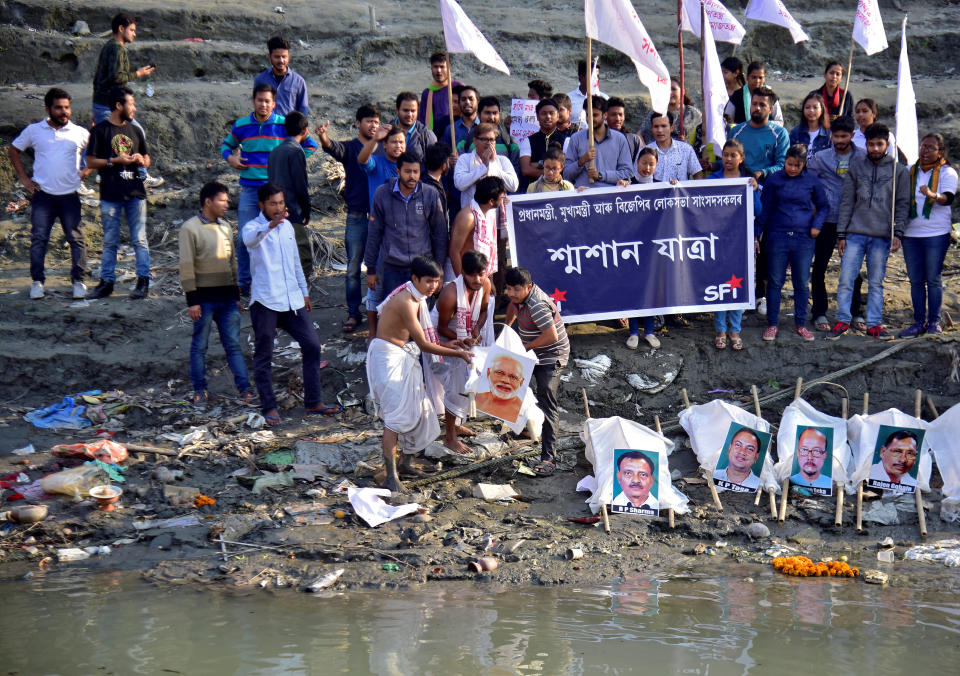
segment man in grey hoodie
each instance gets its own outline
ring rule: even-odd
[[[838,251],[843,255],[838,288],[836,322],[832,330],[832,337],[837,338],[849,329],[851,318],[850,308],[854,279],[857,275],[866,256],[869,292],[866,311],[867,335],[883,340],[893,339],[882,324],[883,282],[888,254],[898,251],[909,213],[910,191],[908,171],[887,154],[889,130],[884,124],[872,124],[866,130],[867,156],[852,160],[845,178],[837,225]],[[894,180],[896,184],[893,208],[893,225],[891,233],[891,201]]]
[[[385,298],[396,288],[409,281],[413,259],[422,255],[431,258],[442,267],[447,257],[448,236],[447,223],[438,193],[435,188],[420,181],[420,162],[414,154],[406,150],[397,160],[398,178],[389,180],[378,188],[374,194],[364,258],[367,268],[367,285],[374,290],[377,281],[376,266],[379,257],[383,264],[383,290]]]

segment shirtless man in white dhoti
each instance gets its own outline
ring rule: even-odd
[[[461,274],[443,288],[436,305],[438,335],[449,340],[458,340],[469,347],[492,344],[493,332],[488,308],[493,286],[487,274],[488,260],[486,255],[469,249],[460,259]],[[458,439],[458,434],[472,436],[473,432],[457,424],[468,416],[469,398],[463,393],[470,370],[458,360],[445,360],[432,366],[444,389],[445,429],[445,446],[457,454],[470,454],[471,450]],[[482,340],[486,334],[488,341]]]
[[[437,415],[426,391],[420,360],[420,351],[449,358],[459,358],[470,364],[472,357],[467,346],[460,341],[440,341],[430,319],[425,300],[435,293],[442,282],[442,269],[429,258],[419,256],[412,261],[411,281],[397,288],[378,308],[379,318],[376,338],[371,341],[367,354],[366,370],[371,393],[384,426],[382,446],[387,475],[384,486],[394,492],[404,491],[398,475],[396,453],[398,440],[402,443],[404,456],[403,465],[408,466],[410,457],[423,449],[440,434]]]

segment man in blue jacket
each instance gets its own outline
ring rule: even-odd
[[[439,195],[433,187],[420,182],[420,161],[414,154],[405,151],[397,160],[398,177],[389,180],[378,188],[374,195],[364,258],[367,268],[367,284],[371,290],[375,289],[378,276],[376,272],[377,260],[381,259],[383,270],[383,293],[386,298],[394,289],[410,280],[412,260],[421,254],[430,257],[442,267],[446,257],[448,236],[447,227]]]

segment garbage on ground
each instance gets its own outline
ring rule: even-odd
[[[186,486],[165,485],[163,487],[163,493],[164,497],[171,505],[178,506],[193,504],[194,500],[200,493],[199,488]]]
[[[100,469],[113,481],[121,483],[127,481],[123,475],[127,468],[118,465],[107,463],[98,459],[84,463],[84,465],[95,465]]]
[[[159,467],[154,469],[151,476],[157,480],[166,483],[183,479],[183,471],[178,469],[174,470],[166,467]]]
[[[905,552],[904,557],[907,560],[925,561],[941,563],[948,567],[960,567],[960,540],[954,539],[941,540],[928,545],[923,545],[910,548]]]
[[[0,521],[6,521],[23,524],[39,522],[46,518],[48,514],[48,507],[45,505],[24,505],[15,508],[8,511],[0,512]]]
[[[198,493],[195,497],[193,502],[195,507],[199,509],[205,506],[212,506],[216,504],[216,500],[208,496]]]
[[[496,558],[490,557],[483,557],[469,563],[469,567],[476,573],[489,572],[496,570],[499,564]]]
[[[895,560],[895,555],[893,549],[885,549],[877,552],[877,560],[881,562],[888,563],[893,563]]]
[[[12,450],[12,455],[23,456],[32,454],[36,451],[34,447],[31,443],[30,445],[17,449]]]
[[[305,586],[304,591],[314,593],[323,590],[333,585],[344,573],[346,569],[340,568],[319,578],[313,582]]]
[[[95,499],[98,503],[99,507],[102,511],[115,511],[116,507],[115,504],[119,499],[123,492],[121,488],[109,485],[100,485],[92,487],[89,491],[89,495]]]
[[[262,476],[256,478],[253,485],[252,492],[257,495],[261,494],[268,488],[274,488],[284,486],[289,486],[293,485],[293,476],[291,472],[280,472],[278,473],[268,473]]]
[[[79,395],[64,397],[61,402],[44,408],[36,409],[25,414],[24,419],[37,427],[48,429],[81,429],[92,425],[91,421],[83,416],[86,407],[77,403],[76,399],[86,395],[95,396],[101,394],[100,390],[92,390]]]
[[[865,582],[871,584],[886,585],[889,579],[888,575],[878,570],[871,569],[863,571],[863,577]]]
[[[882,525],[895,525],[899,524],[899,518],[896,505],[892,502],[876,501],[871,504],[870,507],[864,510],[862,518],[863,522],[870,522]]]
[[[582,377],[588,382],[592,384],[597,384],[602,380],[612,364],[612,360],[606,355],[600,354],[590,359],[574,359],[575,365],[580,368]]]
[[[79,548],[67,548],[56,550],[59,562],[66,562],[84,560],[89,558],[90,554],[84,550]]]
[[[382,570],[390,572],[399,572],[400,568],[398,564],[394,563],[387,563],[382,565]]]
[[[362,488],[349,488],[346,493],[355,513],[359,516],[371,527],[375,527],[381,524],[407,515],[415,512],[420,508],[416,502],[398,506],[388,505],[382,498],[391,496],[390,489]]]
[[[104,483],[107,477],[101,468],[95,465],[83,465],[51,474],[41,479],[41,485],[44,491],[51,494],[63,494],[78,499],[88,495],[90,488]]]
[[[159,435],[159,438],[172,441],[180,446],[187,446],[202,440],[208,435],[207,428],[204,426],[191,428],[189,432],[181,434],[175,433],[166,433]]]
[[[199,526],[201,522],[196,515],[190,515],[186,516],[165,519],[149,519],[141,521],[134,521],[132,525],[138,530],[160,529]]]
[[[771,563],[777,571],[788,575],[800,577],[846,577],[851,578],[859,576],[860,572],[858,568],[852,568],[845,562],[835,560],[831,561],[822,560],[816,563],[804,556],[775,557]]]
[[[510,484],[491,484],[479,483],[473,487],[473,497],[481,499],[490,502],[505,500],[511,501],[520,495]]]
[[[578,492],[586,492],[595,493],[597,489],[597,483],[596,478],[592,475],[586,475],[577,483],[576,490]]]

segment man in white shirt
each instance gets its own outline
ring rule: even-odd
[[[28,126],[13,142],[9,150],[10,160],[25,189],[32,195],[30,264],[32,281],[30,299],[41,299],[44,295],[44,262],[54,221],[59,218],[66,239],[71,248],[71,277],[73,284],[73,299],[85,299],[86,245],[80,225],[81,207],[78,191],[81,185],[80,173],[83,155],[89,141],[89,131],[71,122],[71,97],[64,89],[52,88],[45,94],[46,119]],[[32,178],[28,176],[23,166],[20,153],[33,147],[35,157]]]
[[[621,491],[612,501],[611,511],[638,514],[648,514],[657,515],[659,508],[659,500],[650,493],[656,481],[656,470],[653,462],[649,456],[640,451],[632,450],[621,453],[617,459],[616,479]]]
[[[474,150],[459,157],[454,170],[454,185],[460,192],[461,208],[469,207],[474,196],[477,182],[488,176],[494,176],[502,179],[508,192],[515,192],[520,184],[515,170],[508,157],[496,154],[495,146],[499,133],[497,126],[489,123],[479,123],[473,127]]]
[[[913,489],[905,492],[914,492],[916,485],[916,478],[910,474],[917,461],[919,452],[917,433],[908,429],[901,429],[889,434],[883,445],[878,452],[879,460],[871,468],[868,478],[868,486],[889,490]]]
[[[726,468],[714,472],[714,477],[721,487],[737,491],[744,491],[755,492],[759,487],[759,476],[753,471],[752,467],[760,457],[762,446],[761,439],[755,431],[748,428],[743,428],[734,434],[726,453],[728,463]]]
[[[654,112],[650,114],[650,126],[655,140],[646,146],[655,150],[658,155],[658,160],[654,175],[654,179],[658,181],[669,182],[674,180],[679,181],[700,178],[702,174],[702,167],[695,151],[687,142],[672,138],[671,134],[674,122],[673,113],[669,112],[662,114]]]
[[[312,310],[307,284],[301,267],[294,229],[288,220],[282,187],[269,182],[258,188],[259,215],[242,226],[242,239],[249,252],[252,277],[250,303],[250,313],[255,345],[254,358],[254,378],[260,397],[262,410],[268,425],[275,426],[281,423],[272,383],[272,357],[276,330],[282,327],[300,346],[303,362],[304,403],[307,414],[337,415],[343,407],[321,403],[321,346],[309,314]]]
[[[578,63],[578,87],[567,94],[571,101],[570,118],[581,129],[586,129],[587,125],[585,100],[590,88],[588,81],[587,68],[587,62],[581,59]],[[599,96],[604,99],[609,99],[608,95],[598,90],[594,94]]]

